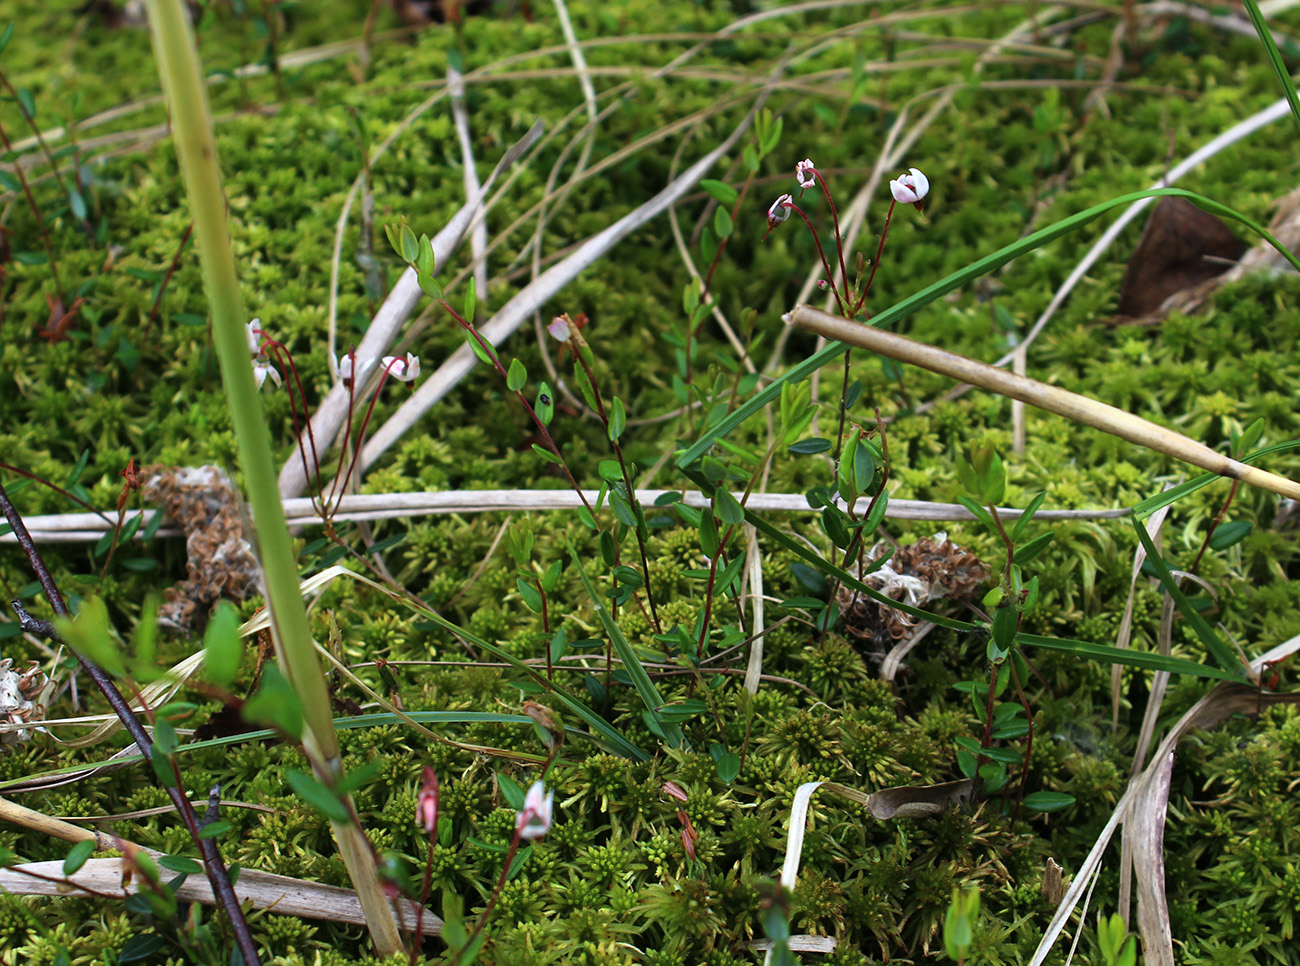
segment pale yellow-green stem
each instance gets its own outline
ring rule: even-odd
[[[205,288],[211,312],[213,337],[235,429],[240,463],[253,515],[278,661],[300,700],[305,717],[304,745],[321,781],[333,786],[340,774],[340,755],[323,671],[315,651],[297,578],[298,570],[276,484],[276,470],[261,403],[252,372],[245,328],[246,322],[231,245],[213,127],[193,34],[181,0],[149,0],[148,11],[154,50],[171,117],[172,131],[189,200]],[[335,837],[364,911],[372,939],[380,955],[387,956],[402,949],[395,915],[379,884],[372,855],[359,826],[333,822]]]
[[[1028,378],[881,329],[848,320],[802,304],[783,317],[786,322],[830,339],[848,343],[985,389],[1090,426],[1225,477],[1232,478],[1295,499],[1300,499],[1300,483],[1233,459],[1183,435],[1122,410],[1078,394]]]

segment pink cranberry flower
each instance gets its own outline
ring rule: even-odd
[[[793,196],[787,193],[780,196],[768,210],[768,219],[769,229],[777,224],[781,223],[789,218],[793,204]]]
[[[816,186],[816,173],[814,163],[810,158],[797,162],[796,169],[796,174],[800,188],[806,189]]]
[[[890,181],[890,189],[895,200],[901,204],[912,204],[919,210],[923,210],[923,201],[929,191],[929,182],[925,175],[919,170],[915,168],[909,168],[910,173],[902,175],[897,179]]]
[[[383,357],[381,361],[385,369],[391,377],[410,384],[420,375],[420,365],[418,357],[408,352],[404,359],[392,356]]]
[[[517,831],[521,838],[530,840],[542,837],[550,830],[553,822],[553,809],[554,791],[548,792],[542,781],[537,780],[530,788],[526,795],[524,805],[517,817]]]
[[[423,785],[417,799],[416,814],[417,824],[428,834],[433,834],[437,827],[439,796],[439,784],[436,773],[432,767],[426,765],[423,774]]]

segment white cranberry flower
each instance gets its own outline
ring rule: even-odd
[[[246,324],[246,336],[250,354],[255,357],[264,355],[262,347],[262,339],[266,336],[259,318],[255,318]]]
[[[810,158],[796,163],[796,176],[801,189],[807,189],[816,186],[816,173],[814,163]]]
[[[542,837],[550,830],[553,822],[553,809],[554,791],[547,792],[542,780],[537,780],[530,788],[526,795],[524,805],[517,817],[517,831],[521,838],[530,840]]]
[[[780,195],[768,210],[768,222],[770,227],[785,221],[790,217],[794,197],[789,193]]]
[[[383,357],[382,364],[390,376],[403,382],[411,383],[417,378],[420,372],[420,365],[418,357],[408,352],[405,358],[390,356]]]
[[[547,326],[547,330],[551,336],[559,341],[564,342],[568,341],[571,333],[570,325],[570,321],[567,314],[553,316],[552,322]]]
[[[345,385],[350,386],[354,380],[366,371],[373,364],[373,359],[361,359],[354,362],[355,353],[349,350],[336,359],[337,369],[341,380]]]
[[[920,211],[923,207],[923,201],[929,191],[929,181],[921,171],[915,168],[909,168],[910,173],[901,175],[898,179],[890,180],[890,189],[895,200],[901,204],[913,204]]]
[[[253,363],[253,372],[257,388],[260,390],[263,386],[269,375],[277,388],[282,385],[282,377],[276,367],[269,362],[265,361]]]

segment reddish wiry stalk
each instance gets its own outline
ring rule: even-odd
[[[353,451],[352,457],[341,485],[345,485],[355,469],[361,450],[364,437],[379,397],[392,369],[398,365],[406,365],[405,360],[394,357],[384,369],[380,376],[379,382],[371,398],[361,425]],[[349,411],[348,427],[351,427],[351,412]],[[354,368],[354,379],[358,376]],[[343,497],[340,491],[340,502]],[[346,436],[344,441],[346,446]]]
[[[897,199],[893,199],[890,204],[879,242],[876,256],[872,263],[872,268],[865,286],[853,308],[852,314],[846,317],[851,317],[861,309],[871,288],[883,251],[893,212],[897,204]]]
[[[663,634],[651,586],[651,578],[644,540],[639,525],[634,527],[645,579],[645,591],[656,633]],[[628,498],[639,520],[645,516],[637,495],[635,485],[628,471],[622,448],[618,440],[611,438],[611,444],[619,464],[624,483],[627,489]],[[610,423],[593,372],[580,351],[574,351],[574,357],[583,369],[597,405],[598,414],[609,435]]]
[[[498,900],[519,847],[522,838],[523,824],[516,821],[516,827],[500,874],[486,905],[475,926],[461,951],[469,949],[484,927]],[[456,961],[457,966],[461,962],[458,954]]]
[[[311,451],[312,464],[316,467],[316,484],[323,507],[323,495],[319,472],[320,464],[312,426],[309,416],[307,398],[292,355],[282,343],[268,337],[263,332],[259,352],[266,353],[269,349],[271,355],[278,364],[292,376],[293,386],[288,390],[288,394],[294,431],[304,469],[309,480],[313,477],[307,461],[307,455],[303,442],[302,423],[306,423],[307,436]],[[303,418],[299,419],[298,406],[294,396],[294,386],[303,407]]]
[[[712,280],[730,235],[719,239],[717,249],[704,278],[702,283],[700,297],[701,304],[705,304],[705,300],[712,298],[709,294]],[[692,356],[691,349],[694,330],[688,319],[685,359],[686,365],[685,382],[689,387],[692,371]],[[730,214],[734,224],[753,179],[752,172],[744,183]]]
[[[547,447],[560,461],[559,465],[594,522],[596,514],[569,468],[551,434],[521,390],[515,390],[515,395],[537,427]],[[491,343],[484,339],[473,324],[462,317],[445,299],[440,299],[441,304],[471,337],[503,378],[508,380],[508,371],[502,364]]]
[[[65,294],[59,271],[54,246],[44,219],[33,195],[22,164],[14,164],[14,172],[19,180],[42,237],[45,246],[60,305],[65,301]],[[4,127],[0,124],[0,138],[7,152],[13,153],[13,148]]]
[[[849,293],[849,280],[844,256],[842,235],[840,231],[836,206],[828,186],[823,176],[814,168],[812,172],[821,188],[829,206],[832,217],[842,279],[842,286],[845,293]]]
[[[811,221],[799,206],[791,202],[784,206],[799,215],[805,222],[812,236],[824,268],[827,274],[827,281],[840,309],[841,314],[847,316],[845,299],[841,295],[839,289],[836,285],[834,279],[835,273],[825,254],[818,235]],[[770,224],[768,232],[769,235],[773,227]]]
[[[185,249],[189,242],[193,232],[193,222],[189,222],[183,234],[182,238],[164,276],[159,286],[151,308],[144,332],[144,337],[147,341],[150,334],[152,326],[156,320],[164,294],[177,268]]]

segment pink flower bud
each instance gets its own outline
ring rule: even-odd
[[[517,815],[517,830],[521,838],[530,840],[542,837],[550,830],[553,820],[553,809],[554,791],[547,792],[542,781],[537,780],[530,788],[526,795],[523,809]]]
[[[829,280],[823,278],[818,280],[817,284],[818,288],[822,291],[826,291],[830,290],[831,286]]]
[[[425,766],[423,776],[423,785],[417,799],[416,814],[416,822],[427,834],[432,835],[437,827],[439,796],[439,783],[434,769],[430,766]]]
[[[913,204],[920,211],[923,207],[923,201],[929,191],[929,182],[925,175],[916,168],[909,168],[910,173],[902,175],[897,179],[890,181],[890,189],[895,200],[901,204]]]
[[[810,158],[797,162],[796,169],[796,174],[799,185],[802,190],[816,186],[816,173],[814,163]]]

